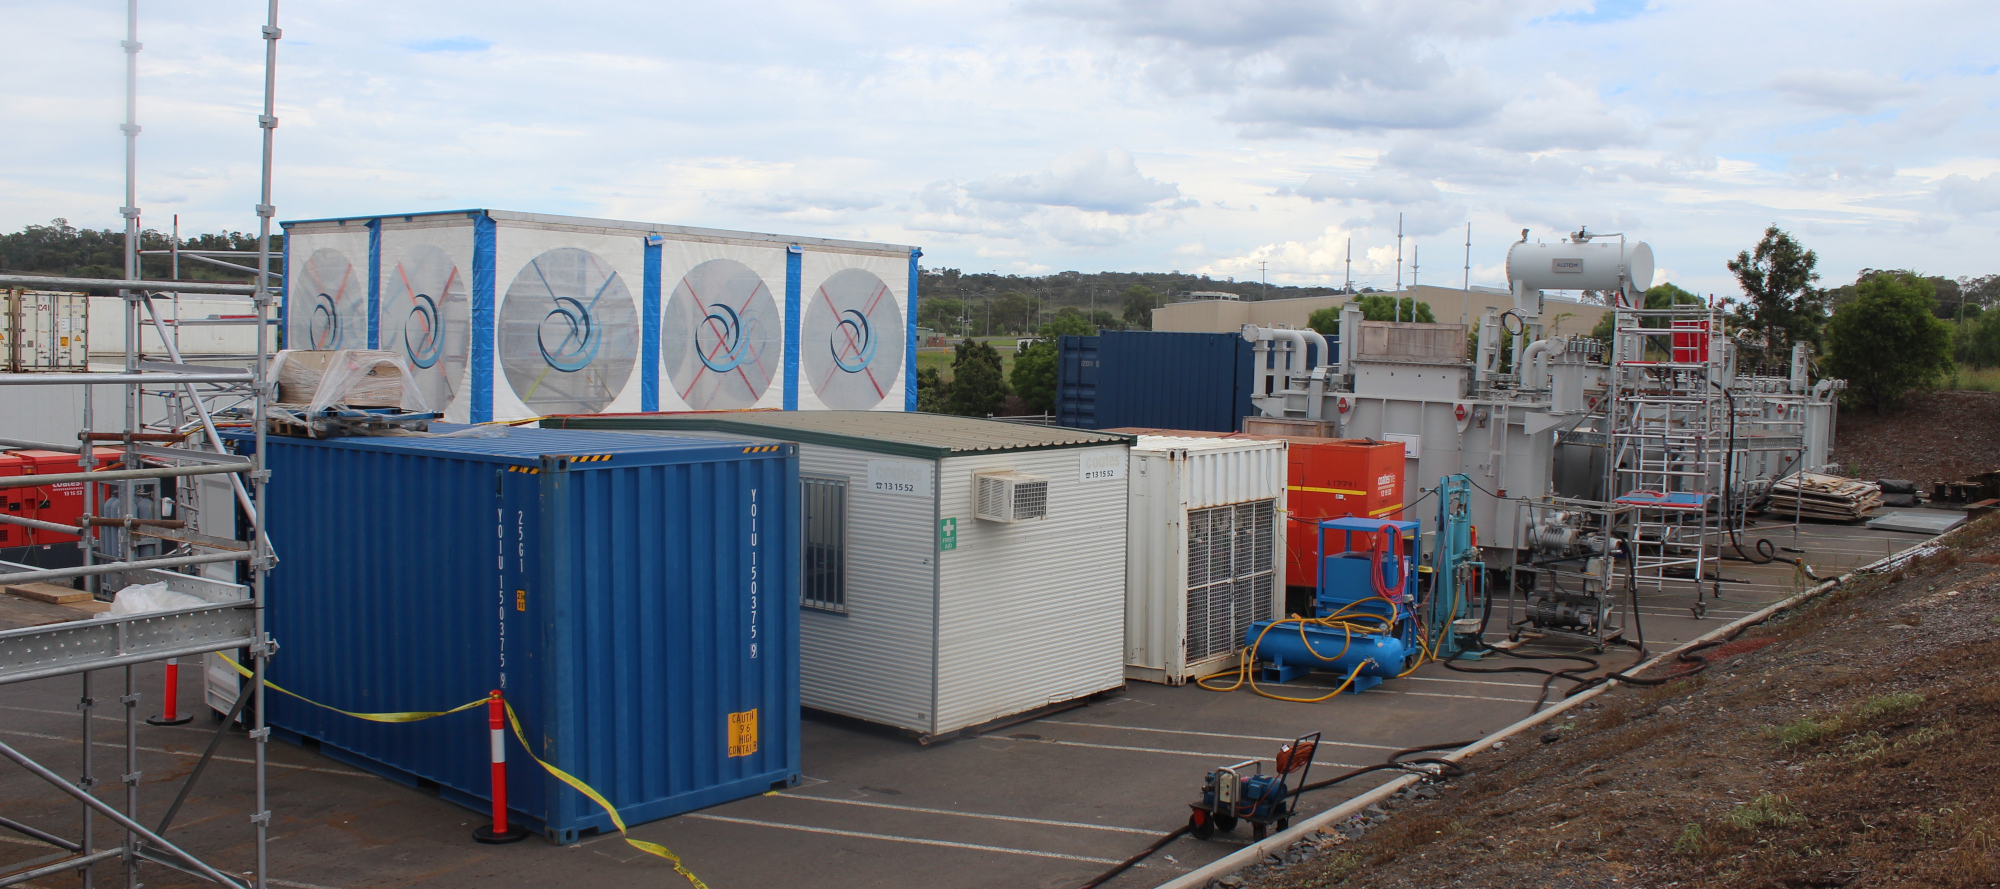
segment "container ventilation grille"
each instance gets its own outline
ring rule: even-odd
[[[1046,519],[1049,503],[1047,478],[1009,471],[975,474],[976,494],[976,515],[979,519],[1007,523]]]
[[[1188,519],[1188,580],[1186,658],[1191,662],[1231,652],[1243,644],[1244,633],[1252,622],[1270,616],[1273,602],[1276,558],[1276,500],[1264,500],[1190,511]]]

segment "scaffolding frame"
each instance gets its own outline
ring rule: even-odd
[[[1755,500],[1764,493],[1765,480],[1751,481],[1754,458],[1784,456],[1777,478],[1805,467],[1808,393],[1799,389],[1800,380],[1761,376],[1739,377],[1723,311],[1718,305],[1688,304],[1649,309],[1625,305],[1614,307],[1614,341],[1608,399],[1610,453],[1605,468],[1605,490],[1614,503],[1633,507],[1632,570],[1636,581],[1662,591],[1669,580],[1690,580],[1696,587],[1695,615],[1706,611],[1704,581],[1720,599],[1720,559],[1734,545],[1740,558],[1751,559],[1736,542]],[[1795,546],[1800,516],[1793,514]]]
[[[0,275],[0,286],[53,287],[90,291],[115,289],[122,302],[126,352],[119,372],[0,373],[0,385],[120,385],[126,394],[117,432],[97,432],[93,397],[85,390],[82,428],[75,446],[7,440],[3,443],[78,453],[81,472],[0,478],[0,487],[84,483],[84,512],[76,527],[0,514],[0,522],[79,536],[80,567],[18,571],[2,575],[11,583],[82,578],[95,590],[107,574],[125,581],[165,581],[205,601],[189,608],[0,631],[0,686],[67,675],[81,677],[81,776],[72,781],[2,741],[0,754],[81,804],[81,822],[75,839],[3,818],[0,827],[57,847],[56,860],[32,861],[0,876],[0,888],[73,871],[91,888],[100,864],[122,859],[126,886],[139,886],[141,863],[150,863],[238,889],[267,886],[269,822],[266,772],[265,675],[276,646],[265,629],[265,576],[276,561],[263,531],[265,410],[274,393],[267,379],[270,357],[272,183],[278,2],[271,0],[261,34],[265,44],[262,149],[256,284],[173,281],[153,290],[142,286],[136,185],[138,0],[127,0],[125,160],[125,276],[116,280]],[[135,664],[235,649],[246,650],[251,674],[161,821],[152,829],[140,823]],[[164,837],[230,727],[252,705],[254,867],[247,881],[212,865]],[[249,299],[259,333],[251,368],[185,364],[154,300],[192,292]],[[194,534],[184,520],[137,515],[138,486],[144,482],[225,474],[250,526],[244,541]],[[92,670],[124,670],[124,760],[117,780],[125,786],[123,809],[97,797]],[[217,425],[217,416],[248,422],[258,446],[248,458],[228,452]],[[248,588],[173,569],[234,563],[248,564]],[[170,361],[151,361],[141,350],[139,331],[148,324],[162,336]],[[96,824],[101,816],[124,833],[118,845],[100,849]],[[169,400],[160,422],[146,422],[143,400],[149,393]],[[119,469],[98,469],[99,442],[120,447]],[[116,506],[98,500],[99,487],[116,490]],[[105,550],[100,530],[113,527],[113,552]]]

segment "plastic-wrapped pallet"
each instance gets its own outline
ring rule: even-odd
[[[428,410],[403,357],[393,352],[378,350],[336,350],[328,351],[284,350],[276,355],[274,372],[279,388],[279,403],[287,405],[308,405],[307,413],[316,413],[330,406],[398,408],[419,411]]]

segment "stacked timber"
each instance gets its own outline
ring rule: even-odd
[[[1810,472],[1803,472],[1782,479],[1772,485],[1768,510],[1771,514],[1834,521],[1852,521],[1860,519],[1882,505],[1882,492],[1878,485],[1856,479]]]

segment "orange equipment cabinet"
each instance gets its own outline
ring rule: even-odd
[[[1398,519],[1404,505],[1405,447],[1399,442],[1289,437],[1288,509],[1293,519],[1312,524],[1322,519],[1352,516],[1361,518]],[[1317,580],[1316,536],[1295,524],[1288,531],[1286,582],[1288,586],[1316,587]]]
[[[7,513],[64,525],[75,525],[82,515],[86,500],[85,484],[80,482],[0,489]],[[82,472],[79,455],[45,450],[19,450],[0,454],[0,475],[40,475]],[[76,535],[8,525],[7,546],[72,543],[78,540]],[[96,455],[99,466],[122,460],[122,451],[114,448],[99,448]]]

